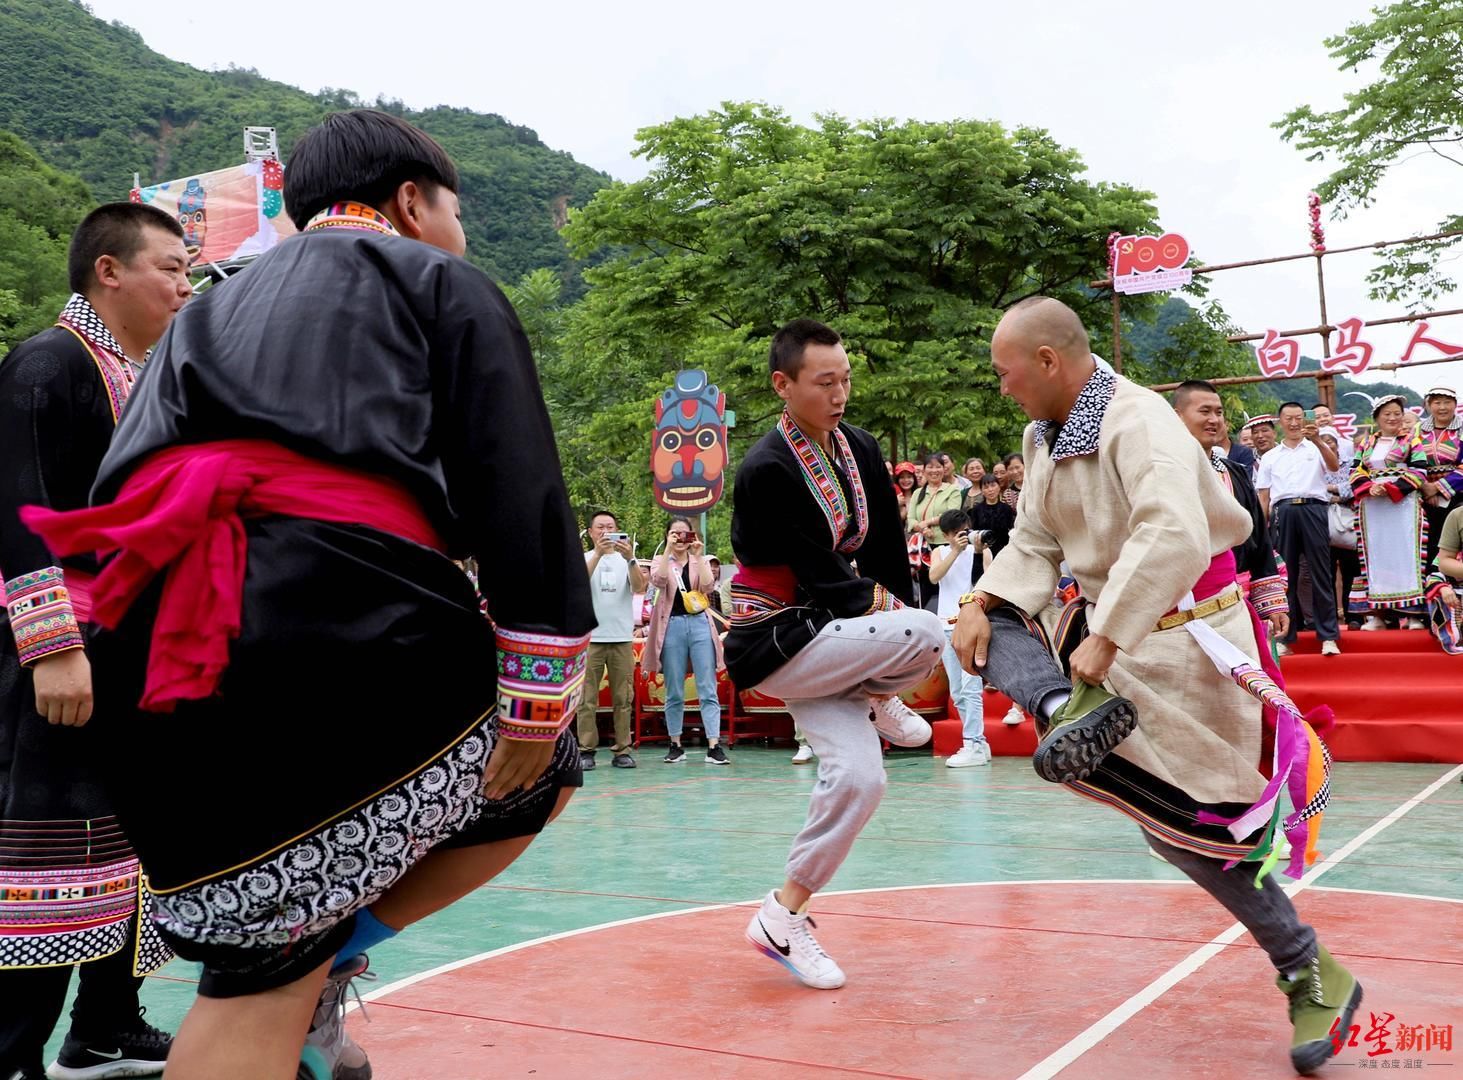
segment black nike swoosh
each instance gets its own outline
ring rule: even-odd
[[[759,915],[758,919],[759,925],[770,944],[780,952],[784,956],[790,956],[790,942],[787,944],[778,944],[766,929],[765,925],[762,921]]]

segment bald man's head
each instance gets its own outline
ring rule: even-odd
[[[1088,335],[1077,313],[1061,301],[1047,297],[1031,297],[1011,307],[999,322],[991,342],[992,362],[1001,381],[1001,392],[1013,398],[1030,418],[1065,420],[1073,403],[1095,368]]]

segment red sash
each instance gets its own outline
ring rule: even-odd
[[[229,643],[239,636],[246,553],[243,518],[275,514],[375,528],[440,551],[445,547],[415,499],[399,483],[300,455],[274,443],[257,440],[226,440],[168,448],[143,460],[112,503],[65,513],[29,505],[19,516],[59,557],[92,550],[104,558],[115,553],[92,587],[92,621],[105,628],[115,627],[157,573],[166,575],[151,644],[142,708],[171,713],[177,702],[210,697],[228,663]]]

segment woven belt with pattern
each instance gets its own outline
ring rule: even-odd
[[[1196,619],[1206,618],[1239,603],[1242,598],[1237,584],[1231,584],[1219,594],[1197,604],[1189,610],[1171,612],[1160,619],[1155,628],[1160,631],[1176,628]]]

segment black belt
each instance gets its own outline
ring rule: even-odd
[[[1306,497],[1304,498],[1287,498],[1279,500],[1279,505],[1296,505],[1319,504],[1330,501]]]

